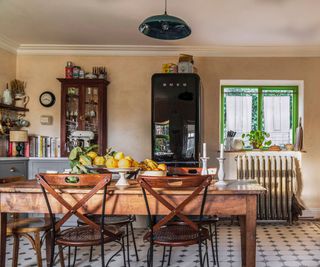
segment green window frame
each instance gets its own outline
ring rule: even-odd
[[[299,86],[265,86],[257,85],[259,86],[249,85],[250,86],[244,85],[221,85],[220,96],[220,143],[224,143],[225,114],[224,113],[225,100],[224,93],[226,88],[253,88],[258,89],[258,108],[257,106],[258,114],[258,130],[262,130],[263,125],[262,120],[263,105],[262,101],[263,95],[263,91],[276,91],[280,90],[291,91],[293,95],[292,116],[292,125],[293,129],[296,129],[298,127],[299,105],[299,99],[298,95],[299,91]],[[293,130],[292,133],[292,139],[294,144],[296,135],[295,130]]]

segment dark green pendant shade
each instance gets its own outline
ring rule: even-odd
[[[146,18],[139,27],[139,31],[144,34],[150,37],[158,39],[167,40],[175,40],[185,38],[191,34],[191,30],[189,26],[181,19],[177,17],[168,15],[166,14],[153,16]]]

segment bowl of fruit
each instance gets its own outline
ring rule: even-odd
[[[158,164],[158,163],[154,161],[149,159],[146,159],[140,163],[140,170],[139,174],[141,175],[148,176],[166,176],[167,174],[167,167],[166,165],[162,163]]]

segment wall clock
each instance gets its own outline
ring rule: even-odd
[[[49,91],[46,91],[44,92],[40,95],[39,100],[42,106],[46,107],[50,107],[54,105],[56,99],[54,94],[53,93]]]

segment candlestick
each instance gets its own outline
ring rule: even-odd
[[[220,158],[224,158],[224,144],[220,144]]]
[[[218,180],[219,181],[215,183],[215,185],[220,186],[226,186],[227,184],[224,180],[224,162],[225,158],[217,158],[217,159],[219,162]]]
[[[206,158],[207,157],[206,144],[207,143],[203,143],[203,158]]]
[[[200,158],[202,162],[202,168],[201,175],[208,175],[207,161],[209,160],[209,157],[202,157]]]

